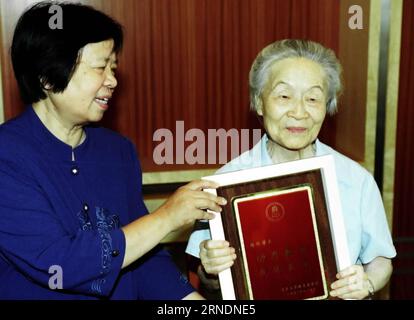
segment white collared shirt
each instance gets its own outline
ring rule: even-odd
[[[347,237],[350,259],[353,264],[365,264],[380,256],[392,259],[396,254],[389,229],[381,196],[375,181],[370,173],[358,163],[343,155],[316,139],[316,156],[333,155],[334,159]],[[259,142],[252,148],[231,161],[218,170],[217,174],[273,164],[266,147],[268,139],[266,133]],[[199,258],[199,244],[204,240],[211,239],[210,230],[197,230],[191,234],[187,247],[186,252]]]

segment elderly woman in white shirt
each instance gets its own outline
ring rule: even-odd
[[[337,280],[331,286],[330,296],[345,299],[364,299],[385,286],[392,272],[391,260],[396,254],[388,226],[380,193],[376,184],[370,173],[355,162],[322,143],[317,138],[326,115],[335,113],[337,108],[337,98],[341,89],[341,66],[333,51],[311,41],[297,40],[281,40],[266,47],[259,53],[252,66],[249,79],[251,107],[262,119],[266,133],[258,144],[220,169],[218,173],[228,172],[329,154],[333,155],[337,172],[338,182],[352,266],[337,273]],[[233,265],[236,256],[235,250],[228,241],[210,240],[209,229],[194,231],[187,247],[188,253],[201,258],[200,277],[204,283],[217,287],[219,282],[214,276]]]

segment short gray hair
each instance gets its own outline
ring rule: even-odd
[[[286,39],[285,40],[277,41],[265,47],[258,55],[252,65],[249,76],[250,98],[250,103],[251,109],[257,111],[259,102],[261,103],[260,97],[269,78],[269,74],[272,66],[275,62],[288,58],[306,58],[319,64],[326,73],[328,90],[327,97],[327,104],[326,106],[328,114],[334,114],[337,110],[337,99],[341,93],[342,87],[341,74],[342,76],[342,67],[333,50],[327,48],[316,42],[306,40]]]

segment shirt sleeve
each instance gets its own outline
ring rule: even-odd
[[[70,233],[52,207],[43,191],[25,169],[24,162],[15,159],[0,157],[0,251],[3,258],[27,278],[43,287],[52,289],[50,282],[56,270],[61,270],[61,289],[65,291],[81,293],[88,295],[108,296],[112,289],[120,272],[125,250],[125,239],[122,230],[118,229],[108,231],[102,230],[79,230],[76,234]]]
[[[210,240],[211,238],[210,230],[209,229],[206,229],[202,230],[196,230],[191,233],[186,249],[186,253],[187,253],[197,258],[201,257],[200,256],[200,251],[199,246],[200,248],[200,243],[205,240]]]
[[[360,254],[360,259],[363,264],[367,264],[374,259],[379,256],[388,258],[392,258],[396,256],[396,252],[392,240],[381,196],[375,181],[371,175],[367,175],[362,190],[363,190],[363,194],[361,198],[361,210],[362,232],[362,246]]]

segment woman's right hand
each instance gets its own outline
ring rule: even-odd
[[[222,240],[206,240],[200,243],[200,255],[201,263],[206,273],[216,275],[222,271],[229,268],[233,265],[236,258],[235,249],[230,246],[229,242]]]
[[[195,220],[204,219],[214,219],[214,214],[206,212],[206,208],[216,212],[222,212],[221,206],[226,204],[227,202],[224,198],[202,191],[204,189],[215,189],[219,186],[215,182],[204,180],[195,180],[177,189],[177,191],[173,193],[161,207],[156,210],[157,212],[162,214],[167,219],[172,231],[177,229],[185,225],[192,224]]]
[[[126,244],[125,255],[122,268],[125,268],[159,244],[162,239],[166,237],[169,233],[185,225],[192,225],[196,219],[212,219],[216,215],[209,213],[204,209],[209,209],[216,212],[221,212],[221,205],[225,205],[226,200],[204,191],[202,189],[214,189],[219,186],[215,183],[210,181],[200,180],[196,180],[185,185],[179,188],[173,195],[168,198],[166,202],[151,214],[146,214],[132,222],[122,227],[125,237]]]

